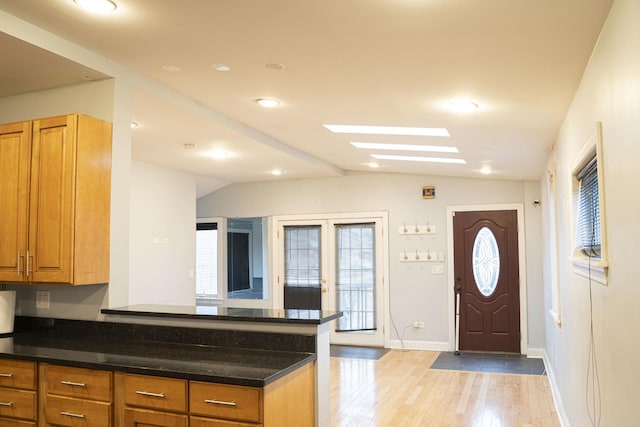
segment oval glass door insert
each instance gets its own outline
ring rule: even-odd
[[[484,227],[479,230],[476,236],[473,246],[472,255],[472,267],[476,285],[478,289],[484,296],[488,297],[495,291],[498,281],[500,269],[500,256],[497,241],[492,231],[488,227]]]

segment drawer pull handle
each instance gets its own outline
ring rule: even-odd
[[[0,373],[0,377],[7,378],[12,378],[13,376],[13,374],[9,373]]]
[[[139,395],[151,397],[164,398],[165,398],[165,394],[163,393],[157,393],[142,391],[136,391],[135,393]]]
[[[65,380],[61,381],[61,384],[72,386],[81,387],[86,387],[86,385],[85,383],[81,383],[69,381],[63,381]]]
[[[86,415],[82,414],[78,414],[70,412],[62,411],[61,410],[60,415],[65,416],[76,418],[80,418],[84,419]]]
[[[0,406],[11,407],[13,406],[13,402],[0,402]]]
[[[220,405],[229,406],[233,406],[233,407],[237,406],[237,403],[234,401],[222,401],[214,399],[205,399],[204,402],[210,404]]]

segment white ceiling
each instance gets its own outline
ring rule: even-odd
[[[132,119],[141,124],[133,131],[132,158],[192,172],[204,178],[210,189],[234,182],[333,176],[355,171],[370,171],[371,150],[357,150],[348,142],[357,141],[457,146],[466,165],[381,160],[380,172],[479,177],[482,165],[490,165],[496,178],[537,180],[613,0],[481,0],[115,0],[119,9],[107,16],[88,15],[71,0],[0,0],[0,9],[141,74],[194,101],[200,112],[152,93],[136,90]],[[0,48],[4,60],[0,70],[0,97],[107,76],[1,33]],[[322,124],[349,124],[448,128],[451,137],[382,136],[331,134]],[[461,98],[472,99],[480,108],[469,114],[454,114],[446,108],[448,101]],[[282,106],[266,110],[253,102],[258,98],[278,98]],[[230,153],[226,160],[216,160],[203,155],[216,147]],[[232,68],[227,73],[213,70],[211,64],[224,64]],[[268,172],[275,167],[285,170],[284,176],[272,177]],[[163,71],[162,65],[178,66],[181,72]],[[281,71],[267,67],[268,62],[286,65]],[[186,143],[196,144],[196,149],[184,149]]]

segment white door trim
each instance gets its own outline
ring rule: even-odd
[[[382,321],[383,346],[386,347],[390,340],[390,328],[386,325],[390,325],[389,310],[389,234],[388,212],[383,211],[375,212],[341,213],[290,215],[280,215],[271,217],[272,221],[270,225],[272,236],[268,241],[277,242],[276,234],[284,223],[323,221],[330,223],[343,223],[352,220],[377,219],[381,222],[382,230],[381,240],[377,246],[381,257],[380,267],[382,275],[381,290],[382,300],[380,317]],[[284,305],[281,295],[281,288],[283,284],[278,282],[278,276],[281,272],[281,263],[279,259],[280,250],[278,243],[271,247],[273,256],[270,260],[271,282],[273,286],[272,300],[274,309],[282,309]]]
[[[448,276],[447,281],[449,284],[447,294],[447,299],[449,306],[449,347],[452,352],[455,348],[455,344],[456,340],[454,322],[455,309],[454,304],[455,297],[454,288],[455,275],[454,270],[454,248],[453,225],[453,217],[455,212],[481,211],[502,210],[516,210],[517,214],[518,228],[519,272],[520,284],[519,288],[520,310],[520,330],[521,334],[520,345],[520,350],[521,354],[528,354],[527,293],[526,255],[525,236],[524,209],[523,204],[497,204],[495,205],[475,205],[447,206],[447,235],[448,257]]]

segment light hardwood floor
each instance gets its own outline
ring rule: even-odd
[[[391,350],[379,360],[372,360],[331,357],[331,427],[353,427],[376,426],[380,427],[441,426],[507,427],[525,426],[530,427],[560,426],[546,376],[501,374],[438,370],[429,369],[439,352]]]

